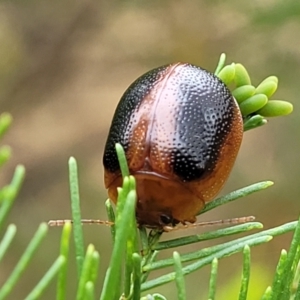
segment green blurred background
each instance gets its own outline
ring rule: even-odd
[[[299,173],[300,125],[298,101],[300,73],[300,2],[295,0],[241,1],[158,0],[148,1],[83,1],[58,0],[46,1],[14,0],[0,2],[0,91],[1,111],[10,112],[14,118],[13,126],[3,141],[13,147],[14,155],[1,174],[1,185],[7,184],[17,163],[24,164],[27,171],[25,183],[10,216],[10,221],[18,225],[18,233],[10,252],[0,267],[0,285],[4,282],[39,224],[50,219],[70,218],[67,162],[70,156],[75,156],[79,163],[81,194],[83,217],[106,219],[104,204],[106,197],[103,180],[102,154],[111,119],[117,103],[128,85],[139,76],[150,69],[166,63],[180,61],[189,62],[213,71],[222,52],[227,53],[227,62],[241,62],[247,67],[255,85],[269,75],[278,75],[280,86],[274,98],[288,100],[294,104],[294,113],[290,116],[271,120],[268,125],[245,134],[242,147],[230,178],[222,194],[261,180],[272,180],[276,183],[274,187],[208,213],[200,219],[207,220],[253,215],[268,228],[297,219],[299,212]],[[256,299],[271,281],[280,250],[289,246],[291,234],[273,239],[269,244],[252,249],[253,270],[250,299]],[[47,240],[42,245],[30,267],[9,299],[23,299],[54,260],[58,252],[61,228],[50,228]],[[241,273],[241,254],[220,261],[218,299],[235,299],[238,292],[237,282]],[[102,264],[99,289],[110,257],[111,245],[109,228],[102,226],[85,226],[86,243],[94,243],[100,252]],[[207,294],[209,267],[187,277],[188,299],[205,299]],[[174,283],[154,290],[162,293],[169,299],[177,299]],[[74,267],[70,266],[69,299],[73,299],[76,279]],[[209,244],[198,244],[177,250],[182,252],[203,247]],[[54,299],[54,283],[42,299]],[[184,235],[205,230],[198,229],[179,233]],[[179,234],[169,233],[163,237],[170,239]],[[171,255],[163,252],[162,257]]]

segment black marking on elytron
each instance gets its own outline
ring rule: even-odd
[[[232,122],[234,116],[235,104],[233,97],[227,87],[214,75],[196,66],[188,65],[181,71],[180,77],[169,78],[172,80],[178,80],[179,91],[176,100],[181,103],[181,109],[178,113],[177,118],[178,129],[179,133],[177,134],[180,138],[176,145],[174,145],[172,153],[172,164],[174,173],[185,181],[191,181],[207,175],[213,171],[218,159],[223,144],[233,125]]]
[[[115,144],[120,143],[123,147],[125,152],[127,151],[130,141],[132,134],[128,128],[129,128],[130,117],[145,97],[150,93],[162,72],[168,66],[163,66],[152,70],[146,73],[133,82],[125,92],[120,100],[115,112],[110,129],[105,147],[103,159],[103,163],[105,168],[111,172],[115,172],[121,170],[118,162],[117,155],[115,149]]]

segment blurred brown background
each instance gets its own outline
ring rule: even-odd
[[[214,70],[221,52],[227,53],[227,62],[241,62],[247,67],[255,85],[268,75],[278,75],[281,84],[275,98],[289,100],[294,104],[294,112],[291,116],[270,120],[268,125],[245,134],[242,148],[231,176],[222,194],[258,181],[269,179],[276,182],[274,187],[203,215],[202,219],[217,219],[250,215],[254,215],[269,228],[298,218],[300,205],[299,198],[299,157],[300,141],[299,137],[300,113],[297,103],[299,94],[300,36],[300,2],[292,0],[282,1],[214,1],[180,0],[150,1],[82,1],[58,0],[46,1],[24,0],[13,0],[0,2],[0,91],[1,111],[10,112],[14,118],[13,126],[3,141],[14,149],[13,159],[5,166],[1,176],[1,185],[6,184],[12,176],[16,164],[21,163],[26,166],[26,180],[8,221],[18,226],[18,232],[9,254],[0,266],[0,284],[4,282],[38,226],[43,221],[70,217],[67,162],[70,156],[75,156],[79,163],[81,198],[83,217],[106,219],[104,204],[106,194],[103,184],[102,154],[110,122],[117,103],[128,85],[139,76],[150,69],[169,62],[184,61],[196,64],[210,70]],[[30,291],[57,256],[61,228],[50,228],[48,236],[15,292],[9,299],[22,299]],[[252,291],[261,293],[271,282],[271,276],[281,249],[288,247],[292,235],[286,235],[275,239],[268,244],[252,249],[254,269]],[[228,290],[238,290],[234,283],[241,273],[241,254],[220,261],[219,282],[219,299],[230,299]],[[111,245],[109,229],[103,226],[88,226],[83,228],[86,234],[86,243],[94,243],[101,254],[101,282],[110,257]],[[207,293],[209,267],[186,278],[189,299],[206,299]],[[169,299],[176,299],[174,283],[154,290],[164,294]],[[47,291],[43,299],[54,299],[55,283]],[[199,244],[177,250],[182,252],[193,249],[199,249],[205,245]],[[75,285],[69,284],[69,300],[74,296]],[[76,283],[75,271],[70,281]],[[169,233],[164,238],[170,238],[176,235]],[[254,294],[251,299],[258,299]],[[162,254],[168,257],[171,253]]]

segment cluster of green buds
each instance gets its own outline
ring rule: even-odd
[[[278,86],[278,78],[275,76],[270,76],[265,79],[256,87],[252,85],[250,77],[245,67],[239,63],[234,63],[224,66],[226,57],[223,53],[220,58],[218,66],[214,74],[219,77],[230,89],[232,93],[239,105],[244,121],[244,131],[263,125],[267,123],[266,117],[276,117],[290,114],[293,110],[293,105],[287,101],[279,100],[270,100],[270,99],[276,91]]]

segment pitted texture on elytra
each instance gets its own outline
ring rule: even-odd
[[[234,103],[230,93],[224,84],[220,82],[218,78],[207,72],[197,67],[191,66],[187,66],[181,69],[180,75],[170,78],[174,85],[178,85],[177,99],[180,104],[180,108],[176,117],[178,121],[178,126],[176,133],[177,144],[173,146],[172,155],[174,172],[184,180],[188,181],[199,178],[212,171],[218,159],[221,148],[227,135],[230,133],[234,111]]]
[[[231,129],[235,106],[234,100],[225,85],[214,75],[198,67],[187,64],[176,64],[152,70],[135,81],[124,94],[117,108],[106,145],[104,157],[104,167],[111,172],[120,170],[114,148],[115,143],[120,142],[125,150],[129,164],[133,171],[153,171],[167,177],[177,176],[184,181],[190,181],[204,177],[210,174],[214,169],[224,142]]]

